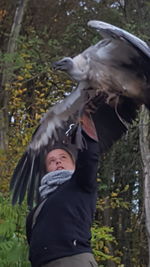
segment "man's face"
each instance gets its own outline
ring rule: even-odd
[[[46,161],[46,168],[47,172],[50,172],[58,170],[73,170],[75,169],[75,165],[69,153],[66,151],[62,149],[55,149],[51,151],[47,154]]]

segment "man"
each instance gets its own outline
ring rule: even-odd
[[[89,128],[91,121],[88,127],[88,132],[84,126],[83,136],[85,140],[86,146],[83,150],[79,150],[75,164],[75,157],[72,151],[67,148],[62,144],[51,149],[48,153],[45,160],[47,174],[41,179],[41,185],[39,189],[42,201],[38,207],[30,213],[27,219],[27,236],[30,248],[29,258],[33,267],[85,267],[98,266],[92,254],[92,250],[90,244],[91,234],[90,230],[95,211],[97,194],[97,186],[96,181],[99,152],[99,148],[98,143],[95,139],[96,133],[92,136]]]
[[[72,156],[68,152],[63,149],[55,149],[51,151],[47,154],[46,161],[46,168],[47,172],[50,172],[58,170],[64,170],[62,169],[69,170],[74,170],[75,168],[75,163]]]

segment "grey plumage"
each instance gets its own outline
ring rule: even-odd
[[[94,105],[97,112],[93,114],[93,118],[96,124],[101,152],[105,151],[126,131],[125,122],[130,122],[135,117],[137,108],[144,103],[150,110],[150,48],[145,42],[133,35],[121,29],[107,23],[98,21],[89,21],[88,25],[98,30],[103,38],[100,42],[88,48],[74,58],[67,57],[52,64],[54,69],[67,72],[69,76],[78,82],[78,86],[72,93],[61,102],[52,107],[42,119],[40,125],[36,130],[30,143],[25,153],[15,169],[11,182],[11,188],[13,191],[13,204],[17,202],[21,203],[24,197],[25,192],[28,191],[28,204],[32,207],[33,200],[38,198],[37,188],[38,188],[43,171],[43,159],[47,145],[52,145],[61,138],[65,138],[65,132],[69,125],[70,121],[76,124],[80,117],[85,106],[89,108]]]
[[[141,103],[145,103],[149,108],[150,102],[149,92],[150,88],[150,70],[149,66],[150,62],[150,49],[145,42],[133,35],[112,25],[98,21],[90,21],[88,25],[97,29],[104,39],[95,45],[90,47],[74,58],[65,58],[53,64],[54,68],[65,71],[74,79],[79,82],[80,87],[84,88],[93,88],[92,97],[101,92],[107,94],[107,103],[114,106],[118,103],[120,95],[133,98]]]

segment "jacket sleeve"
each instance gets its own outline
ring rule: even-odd
[[[96,179],[97,177],[97,173],[99,157],[100,153],[99,148],[99,144],[88,136],[87,134],[83,132],[83,136],[84,136],[86,142],[86,146],[82,151],[80,150],[79,149],[76,163],[76,168],[74,173],[72,177],[72,179],[76,179],[77,183],[81,186],[80,187],[86,191],[91,192],[96,189],[97,183]]]

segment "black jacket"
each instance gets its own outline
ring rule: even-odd
[[[96,180],[99,150],[98,143],[86,136],[87,147],[88,148],[78,152],[78,156],[76,164],[76,169],[71,179],[63,184],[51,194],[49,195],[40,212],[37,218],[33,229],[31,229],[33,216],[34,212],[31,212],[28,217],[27,222],[27,238],[30,246],[29,257],[33,267],[37,267],[48,262],[65,256],[69,256],[85,252],[91,252],[90,242],[91,236],[90,230],[96,206],[96,192],[97,185]]]

